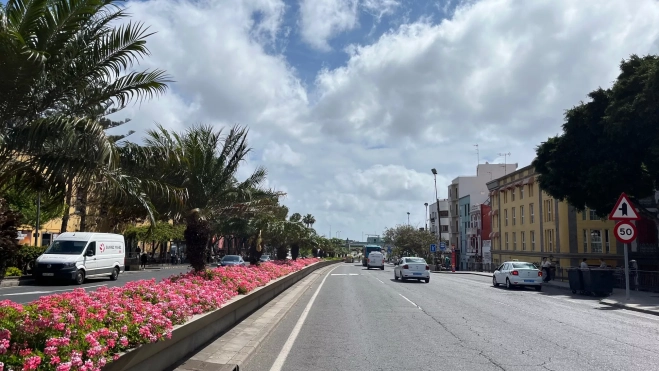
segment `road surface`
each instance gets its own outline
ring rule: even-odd
[[[466,275],[432,274],[430,283],[393,281],[393,266],[387,265],[385,270],[367,270],[359,265],[343,263],[309,289],[261,344],[241,369],[247,371],[268,370],[272,371],[341,370],[505,370],[513,371],[566,370],[649,370],[659,368],[659,317],[605,306],[592,298],[573,295],[567,290],[547,287],[540,293],[530,289],[493,288],[489,277]]]
[[[84,288],[94,290],[99,287],[104,286],[112,287],[117,286],[122,286],[128,282],[138,280],[155,278],[159,280],[184,272],[187,272],[190,268],[186,265],[180,265],[180,267],[169,269],[155,270],[149,269],[142,271],[127,272],[120,274],[116,281],[111,281],[105,278],[90,278],[84,284],[79,286],[72,283],[71,284],[61,283],[41,285],[33,285],[3,288],[0,288],[0,301],[5,300],[10,300],[15,302],[24,304],[35,300],[42,296],[50,295],[70,291],[79,288]]]

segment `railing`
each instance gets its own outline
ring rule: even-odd
[[[497,268],[497,265],[495,265],[491,263],[486,263],[468,262],[467,265],[467,270],[469,271],[473,271],[491,273]]]

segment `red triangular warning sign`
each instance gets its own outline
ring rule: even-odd
[[[609,220],[639,220],[641,219],[633,205],[630,201],[624,191],[620,196],[612,211],[610,212],[609,216]]]

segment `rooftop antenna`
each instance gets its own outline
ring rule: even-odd
[[[509,152],[507,153],[501,153],[497,154],[500,156],[504,156],[504,175],[508,174],[507,173],[507,161],[506,161],[508,156],[511,156],[511,153]]]

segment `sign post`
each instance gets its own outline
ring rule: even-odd
[[[619,221],[614,228],[614,234],[617,240],[624,244],[625,285],[626,295],[626,300],[630,300],[629,262],[628,251],[631,242],[635,240],[637,236],[636,226],[631,221],[641,219],[633,205],[625,193],[623,192],[620,196],[609,216],[609,220]]]

